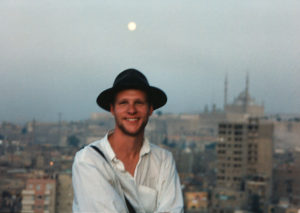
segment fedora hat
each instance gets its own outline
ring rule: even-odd
[[[137,89],[145,91],[147,93],[149,102],[150,102],[153,107],[154,110],[159,108],[163,106],[167,101],[167,97],[165,93],[160,89],[149,85],[149,84],[145,76],[139,71],[135,69],[129,69],[122,71],[116,78],[112,87],[101,92],[97,98],[97,104],[102,108],[105,110],[110,111],[110,105],[114,100],[115,94],[122,90],[129,89]]]

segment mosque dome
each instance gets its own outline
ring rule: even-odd
[[[258,105],[257,103],[256,105],[255,99],[251,97],[247,91],[245,90],[243,91],[239,94],[237,98],[234,99],[233,104],[234,105],[240,106],[244,106],[246,104],[250,106]]]

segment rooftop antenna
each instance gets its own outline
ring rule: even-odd
[[[62,114],[60,111],[58,114],[58,144],[60,147],[61,143],[60,145],[61,141],[61,136],[62,130],[61,132],[62,126]]]

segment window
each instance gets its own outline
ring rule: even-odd
[[[219,128],[226,128],[226,124],[221,124],[220,123]]]
[[[49,182],[46,186],[47,191],[48,190],[51,190],[52,188],[52,184],[49,184]]]
[[[237,135],[242,135],[242,131],[235,131],[234,134]]]
[[[242,138],[240,137],[235,137],[235,141],[242,141]]]
[[[37,186],[36,184],[36,189],[38,192],[41,188],[41,185],[39,184]]]
[[[235,127],[233,128],[238,129],[242,129],[243,127],[243,125],[238,124],[233,126]]]
[[[223,130],[222,132],[220,129],[219,134],[224,134],[227,133]]]

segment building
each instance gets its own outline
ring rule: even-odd
[[[56,207],[56,213],[61,213],[72,212],[73,191],[72,182],[72,178],[71,173],[61,173],[57,175],[57,180]]]
[[[257,103],[256,102],[254,98],[250,96],[249,89],[249,77],[247,74],[245,88],[234,100],[231,104],[227,104],[227,87],[228,83],[227,78],[225,79],[224,100],[224,111],[226,115],[226,119],[229,120],[238,120],[247,118],[252,117],[262,117],[264,114],[264,106]]]
[[[217,147],[217,178],[216,187],[213,193],[212,199],[213,207],[213,212],[224,213],[236,210],[251,210],[254,212],[264,212],[270,199],[271,193],[272,174],[273,144],[273,124],[257,119],[252,119],[242,122],[235,122],[229,121],[220,123],[218,131],[219,139]]]
[[[56,189],[56,181],[53,179],[28,179],[26,184],[26,188],[22,191],[23,200],[22,198],[22,208],[21,213],[55,213],[55,209]]]
[[[284,162],[281,164],[277,165],[274,169],[274,182],[273,186],[274,186],[273,190],[274,200],[277,204],[281,202],[279,201],[286,200],[289,206],[290,205],[300,206],[300,184],[299,180],[300,174],[300,150],[296,149],[292,154],[292,160],[289,162]]]
[[[208,194],[207,192],[197,191],[195,192],[186,192],[184,193],[185,201],[185,211],[189,213],[190,212],[204,213],[208,212]]]
[[[246,119],[253,117],[260,118],[264,116],[264,108],[263,104],[258,104],[256,100],[250,95],[249,88],[249,77],[247,74],[246,78],[244,91],[240,92],[239,94],[232,102],[228,103],[228,81],[226,76],[224,84],[224,103],[223,110],[217,108],[215,104],[213,104],[211,112],[206,105],[204,112],[199,115],[202,120],[209,124],[214,128],[217,128],[217,124],[225,120],[228,121],[233,121],[237,122],[238,121],[242,122]]]

